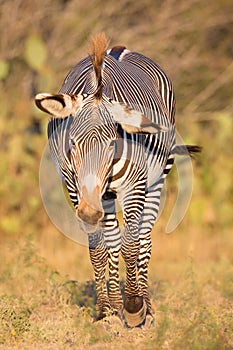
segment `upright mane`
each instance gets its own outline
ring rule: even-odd
[[[108,43],[106,37],[104,33],[100,33],[95,36],[91,37],[90,42],[90,44],[91,52],[89,52],[89,56],[94,68],[96,76],[97,82],[97,86],[96,97],[101,97],[102,93],[102,81],[101,68],[103,61],[106,49],[107,49]]]

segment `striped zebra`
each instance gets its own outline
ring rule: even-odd
[[[48,125],[48,137],[52,159],[67,188],[82,230],[88,234],[90,257],[94,270],[97,295],[97,320],[113,314],[118,315],[126,327],[134,327],[153,323],[152,307],[148,291],[148,266],[151,254],[151,231],[158,214],[161,192],[165,178],[173,165],[175,153],[195,152],[200,150],[195,146],[177,146],[175,138],[175,100],[171,81],[160,67],[150,59],[138,53],[129,51],[124,46],[116,46],[107,51],[107,42],[104,34],[100,34],[91,40],[91,53],[75,65],[67,75],[58,94],[39,93],[35,99],[36,105],[43,111],[51,115]],[[119,255],[121,251],[126,267],[126,279],[123,302],[119,284]],[[123,214],[124,225],[122,233],[116,215],[115,198],[119,201]],[[109,283],[107,289],[106,276],[107,265],[109,273]]]

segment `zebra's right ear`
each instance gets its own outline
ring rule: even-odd
[[[40,93],[35,96],[35,100],[36,106],[44,112],[45,112],[51,115],[56,118],[64,118],[70,115],[75,115],[82,107],[83,96],[81,95],[56,94]]]

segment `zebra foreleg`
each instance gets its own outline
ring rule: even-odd
[[[111,307],[113,313],[120,316],[121,309],[123,304],[119,281],[119,249],[109,249],[108,254],[109,252],[109,299]]]
[[[104,197],[103,202],[103,206],[105,213],[104,219],[102,221],[102,225],[105,243],[108,251],[109,278],[109,299],[113,315],[114,314],[119,315],[122,308],[123,303],[120,289],[119,276],[119,253],[121,246],[121,234],[118,222],[116,218],[115,209],[115,197],[111,193],[107,193]]]
[[[122,234],[122,241],[121,252],[125,263],[126,269],[125,295],[124,306],[122,312],[122,318],[126,326],[131,328],[134,327],[140,327],[145,320],[147,307],[142,294],[139,289],[137,277],[137,261],[140,250],[139,225],[142,212],[143,212],[145,196],[145,184],[146,186],[145,177],[144,179],[140,173],[139,179],[134,178],[134,183],[133,187],[128,187],[126,191],[121,193],[118,199],[123,209],[124,226],[124,230]]]
[[[99,320],[105,317],[109,314],[111,308],[108,296],[106,282],[106,269],[108,261],[108,253],[103,237],[102,232],[99,232],[89,236],[89,250],[91,262],[94,270],[96,284],[97,302],[96,308],[97,314],[96,320]]]
[[[123,319],[127,327],[137,327],[143,324],[144,320],[145,322],[147,308],[143,297],[140,291],[137,280],[137,260],[140,249],[140,243],[139,239],[133,239],[130,234],[125,233],[122,239],[122,247],[121,251],[126,265],[126,274],[125,297],[124,306],[122,314]]]

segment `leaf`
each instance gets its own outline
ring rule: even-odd
[[[28,37],[28,38],[25,45],[25,49],[24,56],[26,61],[30,66],[36,70],[40,70],[44,65],[47,57],[47,51],[46,47],[44,43],[40,37],[35,35],[32,35]]]
[[[9,64],[8,62],[4,60],[0,60],[0,79],[2,79],[6,78],[7,74],[8,76],[9,68]]]
[[[12,215],[6,215],[8,216],[4,216],[1,220],[1,229],[5,232],[11,234],[15,234],[19,232],[20,228],[20,218]]]

